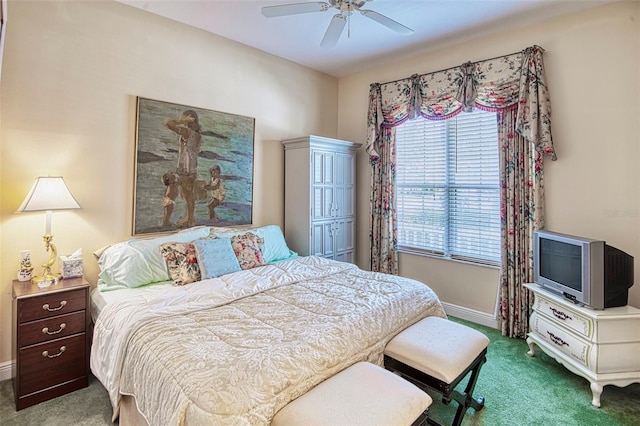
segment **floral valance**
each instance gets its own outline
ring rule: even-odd
[[[477,108],[489,111],[517,110],[517,131],[540,151],[556,159],[551,136],[551,111],[549,94],[545,79],[541,47],[534,46],[517,53],[474,63],[468,62],[460,66],[441,71],[411,77],[383,84],[375,83],[371,85],[369,99],[367,149],[372,165],[379,160],[378,145],[381,141],[382,127],[394,127],[409,119],[420,116],[432,120],[448,119],[463,111],[470,111]]]

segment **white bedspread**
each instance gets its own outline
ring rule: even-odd
[[[134,395],[140,411],[152,425],[205,424],[267,424],[278,410],[328,377],[362,359],[381,365],[384,346],[398,332],[422,318],[431,315],[446,317],[435,294],[424,284],[404,278],[359,270],[355,265],[309,256],[239,272],[181,287],[172,287],[154,297],[134,298],[106,305],[95,322],[90,368],[107,389],[117,417],[120,394]]]

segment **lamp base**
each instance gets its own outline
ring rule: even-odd
[[[57,273],[52,273],[51,270],[52,265],[54,264],[57,258],[57,251],[56,246],[52,243],[53,235],[46,233],[43,237],[45,244],[46,251],[50,252],[50,256],[48,261],[41,266],[44,268],[43,274],[39,276],[33,277],[33,282],[37,284],[41,288],[45,288],[57,283],[61,276],[61,274]]]
[[[59,274],[46,273],[40,276],[33,277],[32,282],[38,285],[39,288],[45,288],[57,283],[61,279],[61,275]]]

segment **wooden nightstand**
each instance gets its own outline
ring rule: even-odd
[[[47,288],[41,288],[30,282],[13,281],[13,308],[14,324],[13,353],[15,358],[14,373],[14,391],[17,411],[47,400],[88,386],[90,338],[90,322],[89,283],[83,278],[64,279]]]

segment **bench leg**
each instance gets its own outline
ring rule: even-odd
[[[429,410],[425,410],[412,424],[411,426],[424,426],[428,424],[429,424],[428,411]]]
[[[459,426],[468,408],[470,407],[477,411],[481,410],[484,406],[484,397],[473,398],[473,392],[482,366],[486,361],[486,355],[483,354],[482,358],[478,359],[473,363],[475,364],[471,370],[471,375],[463,393],[461,393],[455,390],[452,392],[453,398],[459,404],[452,426]]]
[[[468,408],[470,407],[477,411],[481,410],[484,406],[484,397],[473,398],[473,392],[482,366],[486,361],[486,350],[485,348],[463,373],[450,384],[445,383],[394,359],[385,355],[384,360],[385,367],[389,370],[401,373],[402,376],[408,379],[415,384],[428,387],[442,394],[442,400],[446,405],[453,399],[459,404],[453,421],[451,426],[460,426],[463,418]],[[469,380],[463,392],[460,392],[454,389],[470,372]],[[432,419],[426,419],[430,425],[441,426]]]

